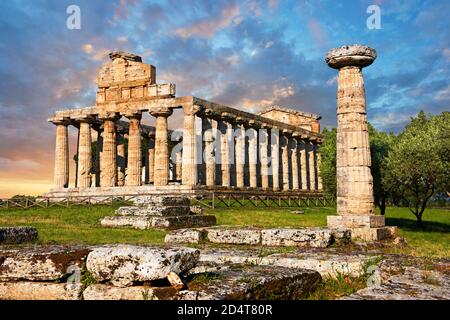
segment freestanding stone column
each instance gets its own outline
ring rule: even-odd
[[[135,114],[130,114],[124,115],[129,119],[128,150],[128,154],[126,174],[126,186],[140,186],[142,182],[142,164],[141,141],[141,133],[140,124],[141,116],[140,112]]]
[[[316,191],[316,159],[315,144],[315,140],[310,140],[310,142],[307,149],[308,155],[309,175],[309,190],[313,192]],[[313,139],[315,138],[310,138]]]
[[[291,151],[291,155],[292,181],[292,188],[294,191],[298,191],[300,187],[299,184],[299,173],[298,148],[298,144],[296,139],[294,138],[290,138],[289,141],[289,146]]]
[[[288,137],[284,134],[280,137],[281,147],[282,171],[283,191],[289,191],[290,187],[290,183],[289,178],[290,175],[289,170],[289,156],[288,141]]]
[[[246,136],[245,123],[245,119],[237,118],[236,120],[240,129],[236,131],[236,146],[235,150],[236,156],[236,186],[242,189],[245,185],[245,173],[246,153],[245,142]]]
[[[116,159],[117,163],[117,185],[120,186],[125,186],[126,162],[125,137],[125,131],[123,130],[117,130],[116,133],[116,141],[117,155]]]
[[[173,113],[172,109],[165,107],[161,107],[150,110],[151,115],[156,117],[155,147],[155,158],[154,181],[154,186],[163,186],[168,185],[169,177],[169,158],[168,135],[168,125],[167,118]]]
[[[269,135],[267,126],[264,127],[259,130],[259,149],[261,168],[261,186],[263,190],[268,190],[269,188],[269,171],[268,167],[269,161],[268,149]]]
[[[101,187],[114,187],[116,182],[116,138],[116,131],[115,122],[117,119],[115,113],[111,112],[107,112],[98,116],[103,122],[103,137],[102,150],[100,156],[100,183]]]
[[[379,240],[383,238],[390,237],[395,230],[388,228],[378,228],[384,226],[384,216],[374,216],[373,180],[370,169],[371,161],[368,128],[366,110],[366,103],[364,83],[362,72],[362,68],[371,65],[376,58],[376,51],[369,47],[358,45],[352,45],[330,50],[327,55],[326,62],[332,68],[339,70],[338,80],[337,111],[338,126],[337,131],[337,216],[328,216],[328,227],[352,227],[352,237],[357,237],[366,240]]]
[[[79,188],[83,189],[91,187],[91,179],[92,159],[92,155],[91,122],[91,118],[86,118],[79,121],[80,126],[79,129],[78,158],[78,176],[77,180]]]
[[[215,138],[216,134],[214,132],[216,129],[214,125],[215,120],[209,117],[212,116],[212,113],[207,111],[206,117],[203,118],[203,124],[202,124],[204,131],[205,149],[205,153],[204,157],[206,166],[206,185],[210,187],[215,186],[215,173],[216,169],[215,152]]]
[[[275,191],[279,191],[280,189],[280,177],[279,173],[280,169],[280,132],[278,128],[274,127],[271,131],[271,152],[272,168],[273,190]]]
[[[56,126],[56,134],[55,157],[54,186],[55,189],[60,189],[67,188],[69,183],[69,151],[68,134],[68,130],[69,120],[62,120],[60,121],[52,121]]]
[[[155,133],[154,131],[150,131],[146,140],[145,165],[145,183],[148,184],[153,183],[154,179],[154,174],[155,152]]]
[[[308,188],[308,171],[307,150],[307,146],[309,142],[310,141],[306,139],[302,139],[301,142],[300,148],[301,170],[301,189],[305,192]]]
[[[249,153],[249,184],[251,188],[257,188],[258,175],[257,170],[258,161],[258,157],[257,142],[258,142],[257,131],[255,130],[256,126],[254,123],[250,122],[250,128],[246,131],[249,138],[248,155]]]

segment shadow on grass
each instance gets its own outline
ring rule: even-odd
[[[428,221],[424,220],[422,223],[424,227],[419,227],[416,220],[402,218],[398,218],[386,217],[386,225],[391,226],[396,226],[403,230],[412,231],[427,232],[431,232],[450,233],[450,224],[447,224],[438,222]]]

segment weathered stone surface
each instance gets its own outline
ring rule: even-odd
[[[79,300],[81,295],[82,285],[74,285],[62,283],[60,284],[54,283],[32,282],[0,282],[0,300]]]
[[[40,281],[51,281],[58,280],[72,273],[75,268],[82,268],[84,262],[90,250],[89,248],[76,246],[68,247],[60,246],[40,247],[36,246],[23,249],[3,250],[0,251],[0,281],[17,281],[21,280]]]
[[[192,243],[197,244],[205,240],[206,238],[206,230],[200,229],[181,229],[173,231],[165,236],[165,242],[168,243]]]
[[[190,206],[130,206],[128,207],[121,207],[116,210],[116,214],[124,216],[129,216],[133,215],[138,216],[175,216],[190,215]]]
[[[122,287],[131,285],[135,282],[162,279],[166,278],[169,272],[182,273],[194,267],[198,262],[200,253],[199,250],[187,248],[165,249],[153,247],[143,247],[127,245],[118,245],[116,246],[107,246],[94,249],[88,256],[86,264],[87,268],[97,281],[109,281],[114,285]]]
[[[349,46],[344,46],[330,50],[326,57],[326,63],[332,68],[339,69],[345,66],[354,66],[365,67],[373,63],[377,56],[375,49],[366,46],[360,45],[351,45]]]
[[[345,228],[330,228],[330,230],[334,239],[334,242],[343,244],[347,244],[351,242],[352,236],[352,234],[351,229]]]
[[[261,243],[261,230],[255,229],[235,229],[211,228],[207,230],[207,238],[210,242],[214,243],[233,244],[237,244],[256,245]]]
[[[277,253],[264,256],[260,256],[257,251],[248,251],[226,249],[202,250],[200,258],[200,263],[188,273],[213,271],[225,269],[232,264],[239,264],[262,265],[310,269],[318,272],[325,277],[335,277],[343,274],[357,277],[363,273],[365,264],[374,257],[370,256],[347,254],[332,254],[320,252],[305,252],[282,254]]]
[[[297,269],[269,266],[253,266],[235,265],[233,269],[223,270],[210,274],[211,280],[203,283],[196,282],[187,284],[188,290],[181,291],[173,298],[176,300],[235,300],[272,299],[281,300],[300,299],[305,297],[316,289],[321,282],[321,275],[315,271],[304,269]]]
[[[138,206],[189,206],[190,202],[189,198],[185,197],[179,197],[159,195],[141,195],[143,196],[138,196],[134,198],[133,203]]]
[[[380,284],[376,285],[360,290],[349,296],[342,298],[344,300],[450,300],[450,275],[437,271],[431,271],[421,270],[415,267],[405,267],[403,272],[390,276],[387,280]]]
[[[397,227],[393,226],[385,226],[387,227],[373,228],[352,228],[352,239],[357,239],[365,241],[378,241],[386,239],[394,239],[397,235]]]
[[[203,208],[200,206],[190,206],[190,214],[197,215],[202,215],[203,213]]]
[[[348,228],[356,228],[361,227],[376,228],[385,226],[385,216],[381,215],[347,215],[345,216],[327,216],[327,226],[331,228],[337,228],[341,227]]]
[[[123,288],[105,284],[94,284],[86,288],[83,292],[83,299],[86,300],[154,300],[158,299],[154,296],[152,288],[144,286],[140,286],[126,287]]]
[[[23,226],[19,227],[0,227],[0,244],[9,243],[13,244],[17,244],[27,242],[31,242],[36,240],[38,236],[38,232],[36,228],[27,226]]]
[[[204,227],[211,226],[216,224],[216,220],[215,216],[210,215],[194,216],[190,215],[188,216],[158,217],[156,216],[107,216],[101,220],[101,225],[105,227],[132,227],[138,229],[149,229],[153,228],[170,229],[174,229],[194,227]]]
[[[327,247],[333,243],[333,237],[332,233],[329,229],[315,228],[305,228],[303,229],[268,229],[262,230],[262,245],[273,246],[301,246],[322,247]]]

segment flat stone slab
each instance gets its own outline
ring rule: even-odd
[[[261,243],[261,230],[253,229],[227,229],[211,228],[207,230],[207,238],[210,242],[215,243],[229,244],[250,245],[257,245]]]
[[[28,242],[32,242],[38,239],[38,232],[36,228],[28,226],[22,226],[20,227],[0,227],[0,244],[18,244]]]
[[[149,287],[145,286],[121,287],[117,287],[112,285],[102,284],[94,284],[87,287],[83,292],[83,300],[157,300],[153,293],[153,289]]]
[[[156,216],[108,216],[102,219],[100,223],[105,227],[130,227],[138,229],[175,229],[197,227],[204,227],[211,226],[216,224],[216,220],[215,216],[209,215],[188,215],[186,216],[160,217]]]
[[[305,228],[303,229],[270,229],[262,230],[261,240],[263,245],[272,246],[308,246],[320,248],[326,248],[334,242],[333,234],[330,229],[314,228]]]
[[[187,197],[179,197],[159,195],[143,195],[141,196],[136,196],[132,201],[134,205],[141,206],[190,206],[190,199]]]
[[[193,268],[199,260],[200,251],[196,249],[186,248],[176,248],[168,249],[153,247],[147,247],[127,245],[117,245],[95,248],[88,256],[86,266],[96,280],[101,282],[110,281],[113,285],[121,287],[130,286],[137,282],[165,279],[170,272],[181,273]]]
[[[204,274],[190,275],[191,281],[187,283],[188,290],[182,290],[172,299],[179,300],[261,300],[265,299],[278,300],[292,300],[305,298],[312,292],[316,290],[322,281],[320,274],[316,271],[304,269],[299,269],[271,266],[262,266],[234,265],[232,269],[222,270],[216,272]],[[200,277],[201,281],[195,281],[195,277]]]
[[[352,239],[366,241],[377,241],[389,239],[393,239],[397,237],[397,227],[393,226],[385,226],[387,227],[373,228],[355,228],[351,229]]]
[[[385,216],[381,215],[352,215],[340,216],[337,215],[333,216],[327,216],[327,226],[330,228],[357,228],[361,227],[376,228],[385,226]]]
[[[59,280],[72,273],[77,268],[81,269],[90,250],[88,247],[78,246],[73,246],[69,247],[63,246],[34,246],[22,249],[0,250],[0,281],[17,281],[21,280],[36,281],[52,281]]]
[[[165,216],[163,217],[170,216],[176,216],[189,215],[191,210],[189,206],[129,206],[125,207],[121,207],[116,210],[116,214],[123,216]]]
[[[81,295],[82,287],[81,285],[77,285],[61,283],[30,282],[29,282],[0,282],[0,300],[79,300]]]
[[[218,270],[226,268],[231,264],[244,264],[259,265],[276,266],[294,268],[301,268],[314,270],[318,272],[324,277],[335,277],[341,274],[357,277],[363,274],[366,263],[374,258],[374,256],[334,254],[319,252],[279,253],[270,254],[265,256],[260,255],[255,251],[249,251],[226,249],[204,249],[201,253],[199,266],[198,265],[188,273],[199,271],[204,272]]]
[[[165,236],[165,243],[179,244],[188,243],[197,244],[202,242],[206,240],[207,233],[205,229],[180,229],[172,231]]]

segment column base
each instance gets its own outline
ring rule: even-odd
[[[365,227],[359,228],[355,228],[351,229],[351,236],[352,240],[373,241],[377,241],[389,239],[393,239],[397,237],[397,226],[386,226],[385,227],[369,228]]]

